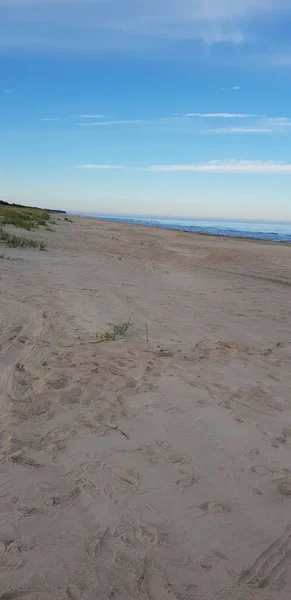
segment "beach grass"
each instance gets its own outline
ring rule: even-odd
[[[124,336],[128,329],[130,325],[130,318],[128,321],[117,323],[111,323],[110,326],[111,328],[105,332],[99,333],[96,335],[97,339],[97,342],[112,341],[114,341],[119,338]]]
[[[42,209],[34,208],[3,205],[0,204],[0,222],[2,226],[7,225],[11,225],[28,230],[35,229],[41,226],[46,226],[50,222],[51,218],[50,213]]]
[[[22,247],[37,249],[41,251],[46,251],[47,248],[45,243],[34,239],[16,235],[15,234],[11,234],[0,229],[0,241],[6,246],[11,248]]]

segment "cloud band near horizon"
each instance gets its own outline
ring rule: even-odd
[[[151,165],[146,167],[118,165],[104,164],[89,164],[79,165],[75,168],[82,169],[115,170],[133,169],[147,172],[173,172],[196,173],[214,173],[261,174],[291,174],[291,163],[280,163],[268,161],[229,160],[225,161],[214,160],[209,162],[197,164],[156,165]]]

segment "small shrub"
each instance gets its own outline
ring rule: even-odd
[[[111,329],[102,333],[97,334],[97,340],[98,342],[109,341],[114,341],[118,338],[124,336],[130,325],[130,318],[128,321],[115,324],[114,323],[110,324],[111,328]]]

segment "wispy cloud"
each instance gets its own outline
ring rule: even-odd
[[[6,89],[5,88],[4,93],[11,93],[12,90],[10,89]]]
[[[267,126],[273,130],[274,131],[284,131],[288,130],[291,126],[291,118],[287,117],[265,117],[263,121],[262,122],[263,126]]]
[[[271,128],[255,127],[230,127],[228,128],[219,128],[209,129],[207,133],[224,134],[258,134],[275,133],[276,131],[275,130]]]
[[[244,120],[248,122],[245,126],[237,125],[232,125],[229,127],[222,127],[207,129],[206,132],[216,134],[262,134],[273,133],[279,130],[283,131],[286,120],[284,119],[271,119],[262,115],[250,113],[238,113],[219,112],[215,113],[189,113],[184,116],[190,119],[214,120],[223,121],[227,120],[240,121]]]
[[[236,86],[238,85],[234,86],[233,85],[232,90],[236,91],[240,90],[240,86]]]
[[[240,113],[218,112],[205,113],[199,112],[191,112],[180,116],[176,113],[172,113],[171,116],[164,117],[138,118],[128,119],[102,120],[101,116],[96,122],[93,117],[83,118],[78,125],[84,127],[116,127],[142,125],[158,127],[163,127],[166,125],[172,128],[184,126],[190,132],[200,134],[267,134],[291,132],[291,118],[287,117],[272,117],[251,113]],[[214,127],[214,123],[209,127],[211,120],[215,121],[215,125],[222,125]],[[230,126],[225,127],[227,121],[232,122]]]
[[[291,130],[291,119],[287,117],[279,117],[257,116],[257,118],[249,123],[245,126],[241,126],[221,127],[216,128],[208,129],[208,133],[221,134],[264,134],[285,133]],[[248,115],[254,117],[257,115]]]
[[[246,174],[291,174],[291,163],[282,163],[271,161],[258,161],[228,159],[224,161],[214,160],[204,163],[189,164],[159,165],[151,165],[146,167],[134,166],[130,167],[122,165],[104,164],[91,164],[77,165],[76,169],[116,170],[132,169],[140,171],[157,173],[166,172],[199,173]]]
[[[126,167],[121,165],[103,164],[85,164],[83,165],[77,165],[76,169],[89,169],[108,170],[112,170],[110,169],[117,170],[122,170],[128,168]]]
[[[273,162],[238,160],[230,160],[224,161],[214,160],[206,163],[175,165],[153,165],[142,170],[156,172],[182,172],[205,173],[228,173],[273,174],[291,174],[291,163],[286,164]]]
[[[184,116],[188,117],[209,118],[226,119],[244,119],[257,117],[259,115],[244,113],[189,113]]]
[[[59,121],[61,120],[60,118],[50,117],[47,117],[39,119],[42,121],[51,122]]]
[[[98,114],[93,115],[89,114],[83,114],[78,116],[80,117],[78,118],[85,119],[100,119],[104,118],[104,115]]]
[[[84,123],[80,123],[81,126],[98,126],[102,127],[106,126],[107,127],[111,126],[126,125],[139,124],[144,122],[148,122],[148,121],[141,119],[121,119],[119,120],[105,121],[101,121]]]

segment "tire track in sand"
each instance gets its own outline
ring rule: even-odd
[[[0,392],[1,398],[0,407],[2,423],[13,420],[22,413],[20,402],[28,401],[33,392],[42,390],[45,384],[45,380],[41,372],[42,366],[45,366],[50,357],[54,345],[59,335],[58,332],[57,321],[53,314],[49,311],[44,311],[34,310],[28,323],[24,325],[20,333],[14,341],[8,346],[4,350],[0,356]]]

